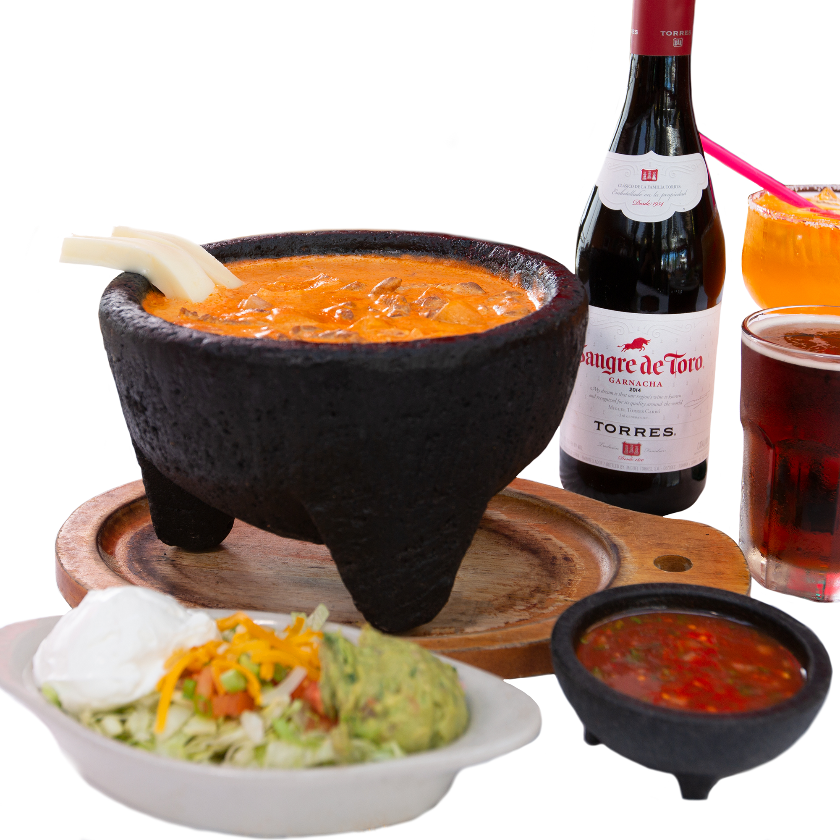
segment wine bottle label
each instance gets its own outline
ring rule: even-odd
[[[691,55],[695,0],[634,0],[631,27],[631,54],[655,56],[662,55]]]
[[[699,312],[672,315],[627,313],[590,306],[586,339],[573,392],[560,427],[560,446],[566,453],[585,463],[620,471],[654,473],[686,469],[703,461],[708,457],[715,363],[720,313],[719,305]]]
[[[665,221],[676,212],[685,212],[694,208],[700,201],[703,190],[708,187],[709,181],[705,160],[702,154],[696,153],[687,155],[665,156],[650,151],[643,155],[628,155],[609,152],[596,182],[601,202],[608,208],[621,211],[626,217],[638,222],[654,222]]]

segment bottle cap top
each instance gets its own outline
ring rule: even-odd
[[[631,53],[641,55],[691,55],[695,0],[634,0],[631,30]]]

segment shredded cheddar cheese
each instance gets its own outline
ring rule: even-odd
[[[258,708],[261,704],[261,682],[272,681],[276,663],[288,668],[303,667],[310,679],[317,681],[320,675],[318,647],[324,634],[306,628],[304,619],[298,616],[282,637],[272,630],[259,625],[241,611],[216,621],[219,632],[234,631],[231,641],[214,640],[186,651],[176,650],[165,663],[166,672],[156,686],[160,693],[154,729],[157,734],[164,732],[169,708],[180,679],[188,674],[196,674],[209,665],[216,692],[220,695],[228,693],[221,678],[223,673],[234,669],[245,678],[247,691]],[[239,659],[245,655],[259,669],[259,680],[252,669],[243,664]]]

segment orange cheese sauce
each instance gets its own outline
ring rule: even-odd
[[[215,334],[267,339],[341,343],[404,341],[458,335],[491,329],[534,312],[537,305],[520,286],[483,268],[459,261],[411,256],[354,255],[333,255],[244,261],[226,265],[244,284],[233,290],[220,287],[200,304],[168,298],[153,288],[142,303],[146,311],[173,323]]]

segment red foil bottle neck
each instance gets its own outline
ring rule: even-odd
[[[631,29],[631,53],[636,55],[659,56],[671,55],[675,56],[691,54],[695,0],[634,0]]]

